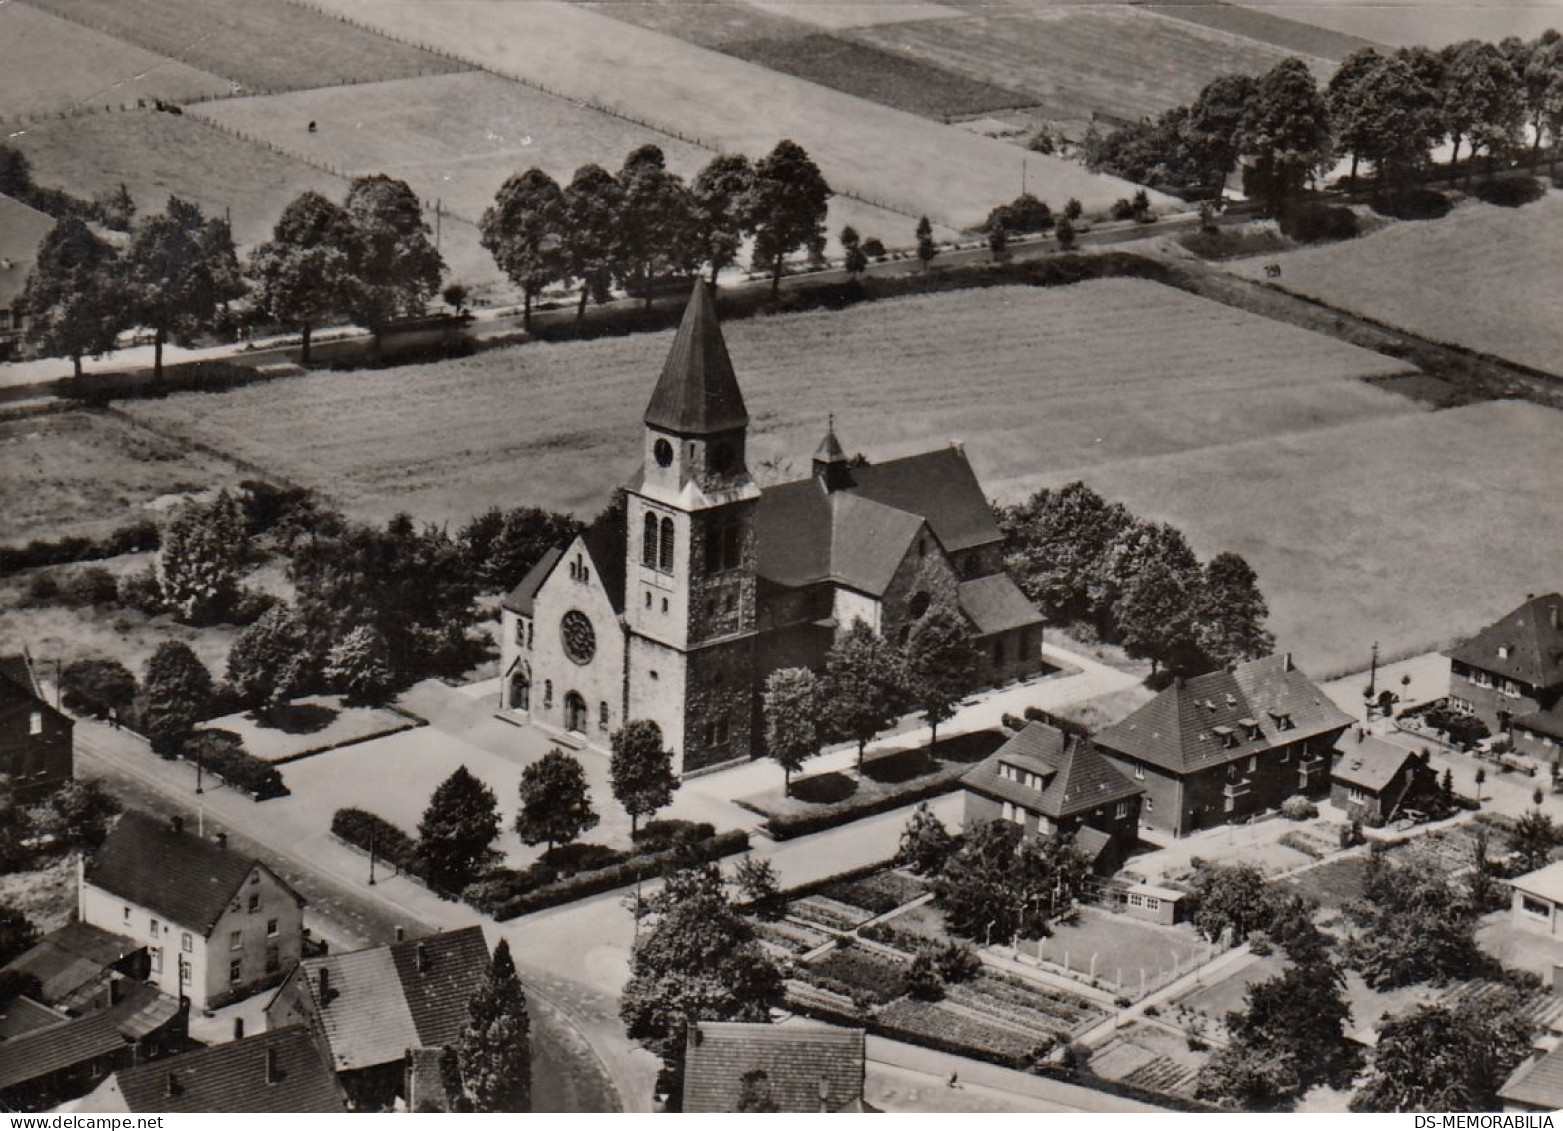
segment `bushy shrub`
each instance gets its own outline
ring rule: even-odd
[[[62,588],[62,594],[70,604],[81,607],[114,605],[117,600],[117,582],[113,574],[102,566],[91,566],[76,572],[67,579]]]
[[[1283,215],[1279,224],[1283,234],[1301,242],[1319,242],[1350,239],[1358,234],[1357,218],[1350,208],[1336,205],[1315,205],[1302,207]]]
[[[715,827],[707,822],[694,822],[678,819],[669,818],[650,821],[638,829],[632,836],[636,854],[652,854],[666,851],[678,845],[696,844],[709,839],[715,835]]]
[[[1298,821],[1309,819],[1318,816],[1318,808],[1311,800],[1304,796],[1299,795],[1286,798],[1280,806],[1280,811],[1283,816],[1291,820]]]
[[[1004,728],[1013,731],[1018,731],[1022,729],[1026,726],[1026,721],[1012,714],[1006,713],[1001,716],[1001,723]]]
[[[117,585],[117,600],[120,605],[150,616],[156,615],[164,610],[161,588],[154,570],[149,568],[121,575]]]
[[[952,941],[939,951],[934,961],[940,977],[945,983],[956,984],[968,981],[978,976],[982,970],[982,963],[975,951],[968,945]]]
[[[89,560],[109,558],[131,553],[157,549],[159,545],[159,528],[152,520],[138,520],[121,526],[106,536],[96,539],[77,536],[71,536],[52,541],[35,540],[22,547],[0,548],[0,575],[26,569]]]
[[[331,824],[331,832],[345,842],[365,851],[373,850],[377,856],[392,864],[401,871],[416,875],[420,872],[416,843],[406,832],[375,814],[358,808],[349,807],[335,811]]]
[[[918,954],[902,973],[901,989],[915,1000],[932,1002],[944,998],[944,985],[931,956],[927,952]]]
[[[58,577],[51,572],[40,571],[31,575],[27,580],[23,593],[23,606],[43,606],[55,604],[60,598],[61,586]]]
[[[1373,209],[1380,214],[1396,219],[1411,221],[1441,219],[1452,209],[1452,202],[1445,194],[1430,188],[1414,188],[1387,196],[1381,200],[1375,200],[1372,205]]]
[[[1135,214],[1134,206],[1128,198],[1120,198],[1111,205],[1109,212],[1109,218],[1114,221],[1121,221],[1134,218]]]
[[[1545,186],[1534,177],[1522,176],[1484,182],[1473,189],[1473,194],[1486,203],[1500,207],[1515,208],[1531,203],[1541,198],[1546,192]]]
[[[69,710],[102,718],[113,712],[122,718],[129,711],[139,690],[134,674],[117,661],[102,659],[75,660],[64,668],[60,677],[63,704]]]
[[[288,792],[276,767],[248,753],[237,736],[224,731],[210,730],[198,732],[185,746],[182,752],[184,759],[201,764],[206,772],[216,774],[233,787],[250,794],[256,801],[284,795]]]
[[[886,254],[886,247],[879,238],[869,237],[862,242],[862,252],[871,258],[882,259]]]
[[[273,594],[255,588],[245,587],[239,593],[233,604],[228,620],[234,625],[248,627],[256,622],[269,611],[284,603]]]

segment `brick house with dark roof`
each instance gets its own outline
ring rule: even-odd
[[[644,415],[642,467],[628,486],[626,523],[621,536],[592,529],[544,557],[502,603],[502,708],[584,742],[602,745],[626,719],[654,719],[684,773],[742,761],[761,752],[759,697],[765,678],[780,667],[819,667],[829,648],[859,620],[897,644],[935,601],[964,614],[982,658],[976,683],[999,683],[1040,672],[1043,619],[1002,568],[1002,536],[972,465],[959,445],[873,464],[848,458],[831,421],[806,478],[761,489],[744,463],[749,418],[708,290],[702,281],[695,289]]]
[[[1094,735],[1097,747],[1120,771],[1145,788],[1141,822],[1178,836],[1217,825],[1242,821],[1274,808],[1292,794],[1321,795],[1328,787],[1332,747],[1352,720],[1293,664],[1289,654],[1268,657],[1190,679],[1179,679],[1129,716]]]
[[[1563,760],[1563,704],[1550,709],[1537,711],[1513,718],[1510,724],[1510,737],[1516,753],[1555,764]]]
[[[1508,730],[1513,719],[1552,709],[1563,699],[1563,595],[1556,593],[1528,597],[1525,603],[1448,653],[1451,663],[1450,706],[1478,716],[1494,735]]]
[[[1352,728],[1337,740],[1335,760],[1331,770],[1331,803],[1352,817],[1370,823],[1392,820],[1404,808],[1414,806],[1417,797],[1436,784],[1436,773],[1418,752]]]
[[[266,1006],[268,1028],[304,1023],[315,1034],[328,1063],[341,1079],[354,1107],[364,1111],[388,1108],[397,1099],[440,1106],[437,1096],[414,1101],[413,1089],[421,1080],[426,1093],[431,1077],[419,1069],[429,1058],[412,1055],[421,1050],[438,1050],[456,1040],[468,1019],[468,1004],[489,970],[490,955],[480,927],[473,927],[353,952],[306,959],[288,975]]]
[[[22,654],[0,656],[0,773],[9,776],[19,796],[25,800],[36,800],[51,793],[73,777],[73,720],[50,703],[43,692],[29,658]]]
[[[1000,819],[1020,824],[1026,836],[1072,835],[1078,848],[1090,858],[1093,870],[1104,875],[1116,871],[1138,839],[1139,813],[1144,787],[1123,774],[1086,737],[1067,734],[1048,724],[1033,721],[962,778],[965,828],[981,821]]]
[[[348,1110],[344,1093],[305,1026],[291,1026],[117,1071],[74,1107],[81,1113],[342,1113]]]
[[[130,809],[119,820],[80,875],[79,919],[147,947],[149,980],[172,997],[188,997],[196,1009],[214,1008],[273,986],[301,959],[303,945],[303,898],[265,864],[242,853],[228,850],[223,833],[210,841],[186,830],[180,817],[166,822]]]
[[[783,1113],[844,1113],[873,1111],[863,1101],[866,1058],[865,1031],[812,1022],[781,1026],[762,1023],[700,1021],[688,1026],[681,1109],[686,1113],[736,1113],[747,1085],[752,1096],[763,1097],[767,1110]]]

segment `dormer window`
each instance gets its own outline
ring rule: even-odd
[[[1219,725],[1213,728],[1213,733],[1220,741],[1224,748],[1234,748],[1237,744],[1237,734],[1231,726]]]
[[[1508,644],[1502,644],[1498,646],[1497,652],[1500,659],[1506,659],[1510,658],[1512,647]]]

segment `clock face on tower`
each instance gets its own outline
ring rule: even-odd
[[[590,620],[582,613],[572,609],[564,615],[561,621],[561,637],[566,654],[570,660],[580,665],[588,664],[594,656],[596,644],[595,633]]]

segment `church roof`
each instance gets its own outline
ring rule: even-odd
[[[952,553],[999,540],[1001,535],[985,494],[963,450],[953,444],[946,447],[852,469],[850,490],[865,498],[922,516],[948,552]]]
[[[1008,574],[998,573],[960,582],[958,589],[958,602],[961,609],[972,622],[979,637],[1044,624],[1044,619]]]
[[[818,462],[827,463],[845,462],[847,457],[835,433],[832,425],[827,431],[815,453],[813,459]]]
[[[644,417],[646,425],[685,435],[706,435],[746,427],[749,417],[724,340],[708,285],[701,278],[696,284]]]
[[[517,586],[504,600],[502,607],[526,616],[532,616],[536,595],[565,552],[565,546],[557,546],[550,549],[536,562]]]

